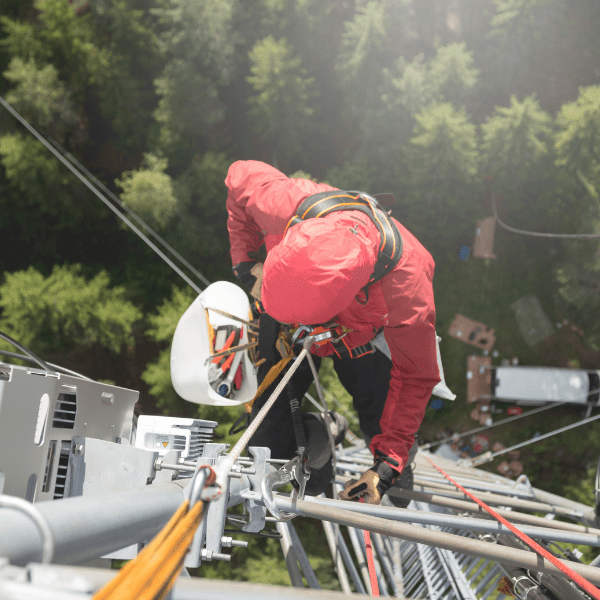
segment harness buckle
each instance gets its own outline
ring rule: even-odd
[[[333,338],[333,334],[332,331],[321,326],[314,327],[305,325],[300,325],[293,335],[291,341],[292,345],[310,335],[314,338],[314,342],[316,345],[320,345],[327,340]]]
[[[273,490],[290,482],[293,487],[291,497],[292,501],[304,498],[306,483],[310,477],[310,469],[308,466],[308,456],[304,453],[298,454],[278,470],[267,474],[261,481],[261,488],[262,498],[265,506],[274,517],[280,521],[292,520],[297,514],[280,511],[276,505],[273,496]]]

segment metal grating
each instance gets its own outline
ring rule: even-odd
[[[59,459],[57,468],[57,472],[53,500],[62,499],[65,495],[65,491],[67,482],[71,441],[62,441],[61,444]]]
[[[73,429],[74,427],[76,415],[76,393],[60,392],[56,404],[54,413],[52,427],[59,428]]]
[[[188,441],[187,436],[174,434],[172,449],[181,451],[183,456],[187,448],[187,456],[185,457],[187,461],[195,462],[203,454],[205,444],[212,442],[214,430],[214,427],[206,426],[206,423],[200,426],[196,425],[175,425],[173,429],[189,430],[189,447],[187,447]],[[186,479],[193,476],[193,472],[187,471],[180,471],[177,479]]]

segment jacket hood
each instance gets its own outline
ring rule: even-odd
[[[266,312],[282,323],[314,325],[327,322],[349,306],[357,294],[367,283],[373,271],[376,258],[376,251],[365,227],[349,216],[350,212],[336,212],[321,218],[310,219],[291,227],[281,242],[270,251],[265,262],[261,295]]]

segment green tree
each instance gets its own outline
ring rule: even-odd
[[[380,189],[381,184],[379,172],[374,165],[363,158],[352,158],[348,157],[340,166],[330,169],[326,175],[325,180],[328,184],[341,189],[366,191],[370,193],[377,193],[385,190]]]
[[[436,55],[429,64],[428,75],[438,100],[450,102],[459,107],[466,103],[476,86],[478,81],[479,70],[474,67],[473,53],[468,51],[464,42],[462,43],[453,43],[439,48]]]
[[[25,271],[5,274],[4,282],[0,287],[0,329],[35,352],[46,358],[66,355],[75,348],[86,349],[99,347],[118,355],[125,344],[131,346],[134,342],[134,327],[143,315],[127,298],[125,289],[121,287],[110,287],[109,277],[103,270],[88,282],[82,275],[80,265],[55,266],[50,277],[45,277],[32,267]]]
[[[583,193],[594,200],[594,204],[598,207],[600,200],[600,85],[580,88],[579,96],[576,101],[563,105],[557,117],[556,123],[558,128],[555,138],[556,158],[556,165],[565,171],[572,179],[578,193]]]
[[[416,125],[409,146],[405,149],[404,170],[398,174],[398,186],[406,190],[407,206],[407,221],[426,246],[439,249],[443,253],[449,243],[457,243],[456,236],[465,234],[466,223],[470,227],[477,210],[479,188],[476,181],[479,165],[476,130],[464,109],[457,110],[449,103],[434,103],[415,115]],[[444,223],[443,232],[431,223]]]
[[[145,154],[143,164],[139,170],[123,173],[122,179],[115,182],[123,190],[121,197],[123,203],[154,227],[164,228],[168,221],[175,213],[177,209],[177,200],[174,195],[171,178],[165,171],[167,167],[167,160],[151,154]]]
[[[68,0],[35,0],[34,5],[38,15],[35,21],[19,22],[6,18],[1,19],[7,37],[1,42],[12,56],[20,57],[25,60],[32,58],[40,65],[53,64],[57,69],[60,79],[66,83],[68,89],[79,94],[79,100],[83,100],[83,93],[86,86],[96,83],[101,83],[110,76],[111,58],[109,50],[94,44],[89,15],[78,17]]]
[[[150,386],[150,393],[157,399],[157,406],[167,414],[173,415],[188,411],[189,405],[177,395],[172,385],[170,375],[170,345],[179,320],[196,296],[190,288],[173,288],[171,298],[163,302],[156,314],[149,316],[148,321],[150,326],[145,334],[154,341],[164,346],[169,345],[169,347],[163,348],[155,361],[148,363],[146,369],[142,375],[142,379]]]
[[[172,4],[156,11],[159,16],[162,29],[160,41],[162,51],[169,58],[164,70],[155,81],[156,92],[160,99],[154,116],[160,127],[160,144],[164,151],[173,154],[192,154],[209,141],[208,137],[216,125],[224,119],[226,109],[219,96],[219,88],[230,82],[233,72],[233,61],[237,34],[231,28],[232,20],[237,4],[237,0],[175,0]]]
[[[411,146],[409,152],[414,174],[413,184],[427,190],[425,196],[429,205],[449,206],[460,209],[465,195],[460,190],[473,185],[478,169],[478,156],[475,126],[470,122],[465,110],[456,110],[450,103],[435,103],[415,115],[416,125],[410,142]]]
[[[373,64],[379,60],[385,43],[386,32],[385,21],[385,8],[382,0],[372,0],[359,6],[354,19],[345,24],[345,31],[342,37],[342,50],[338,58],[337,67],[345,87],[350,88],[354,86],[359,82],[365,87],[374,82]]]
[[[277,166],[279,160],[288,161],[293,158],[302,156],[314,111],[310,104],[314,96],[313,85],[314,79],[307,76],[306,70],[301,66],[301,58],[293,56],[293,51],[284,38],[277,41],[270,35],[255,44],[249,54],[252,75],[247,78],[256,94],[249,98],[250,112],[254,120],[255,128],[263,141],[271,149],[274,165]]]
[[[597,318],[597,299],[600,292],[600,256],[598,251],[594,256],[589,257],[589,247],[590,241],[587,241],[587,248],[570,249],[566,256],[570,259],[558,265],[555,270],[555,279],[557,286],[555,293],[555,303],[560,313],[567,315],[574,322],[584,327],[584,339],[587,345],[596,350],[600,350],[600,325]],[[600,223],[596,222],[591,232],[600,233]],[[591,229],[588,223],[587,230]],[[594,247],[598,248],[597,242]]]
[[[64,83],[58,79],[58,72],[52,64],[48,64],[40,69],[32,59],[26,62],[16,55],[11,61],[8,68],[3,74],[6,79],[16,86],[6,94],[6,100],[24,117],[63,142],[66,133],[78,123],[74,105]]]
[[[95,90],[99,98],[99,108],[110,123],[110,128],[121,147],[130,152],[153,144],[157,128],[152,116],[158,101],[152,80],[159,76],[165,65],[165,59],[160,50],[157,31],[158,27],[152,6],[154,2],[142,0],[111,0],[107,2],[91,2],[91,26],[95,43],[109,52],[106,76],[98,80]]]
[[[511,202],[511,206],[517,207],[526,205],[527,199],[523,197],[528,183],[539,177],[541,171],[550,166],[546,160],[551,150],[551,142],[552,122],[550,116],[540,108],[539,101],[532,95],[520,102],[512,95],[509,107],[496,107],[494,114],[481,126],[482,134],[482,146],[486,171],[494,177],[495,187],[498,191],[511,192],[514,196]]]
[[[174,182],[174,192],[178,202],[177,212],[170,226],[165,230],[165,235],[170,242],[182,251],[183,255],[211,281],[232,279],[229,239],[227,229],[226,190],[224,182],[231,161],[223,153],[208,152],[194,157],[187,168]]]

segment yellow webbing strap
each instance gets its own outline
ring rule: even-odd
[[[247,413],[251,413],[253,404],[257,398],[261,396],[268,387],[273,383],[283,370],[285,367],[294,357],[293,351],[285,331],[280,331],[278,338],[275,345],[277,349],[282,357],[280,361],[273,366],[269,371],[259,387],[254,397],[249,401],[244,404]]]
[[[209,314],[207,309],[205,307],[205,314],[206,320],[209,339],[209,345],[211,354],[213,351],[214,353],[214,348],[215,334],[214,329],[211,324],[209,320]]]
[[[123,567],[117,576],[95,594],[92,600],[162,600],[166,596],[182,570],[185,555],[203,516],[204,503],[199,501],[189,510],[189,500],[186,500],[156,537],[142,550],[138,556]]]

